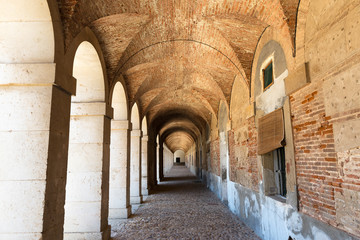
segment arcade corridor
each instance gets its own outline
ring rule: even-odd
[[[116,239],[239,239],[253,239],[256,235],[263,240],[360,240],[360,0],[30,0],[0,0],[0,240],[109,240],[112,233]]]

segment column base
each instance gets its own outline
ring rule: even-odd
[[[40,233],[0,233],[0,239],[8,239],[15,240],[32,239],[42,239],[42,234]]]
[[[110,240],[111,230],[111,226],[108,225],[106,229],[102,232],[92,233],[93,232],[75,233],[64,233],[64,240]]]
[[[141,204],[143,200],[142,198],[142,194],[141,196],[130,196],[130,203],[133,204]]]
[[[128,218],[131,214],[131,205],[125,208],[110,208],[109,211],[109,219],[124,219]]]

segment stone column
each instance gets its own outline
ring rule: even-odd
[[[130,146],[131,152],[130,174],[130,203],[133,204],[139,204],[142,202],[141,185],[141,137],[142,133],[141,130],[137,129],[131,131],[131,148]]]
[[[141,184],[142,188],[142,192],[141,192],[143,196],[147,196],[148,194],[148,136],[143,136],[141,142],[142,142],[141,151],[142,153],[141,158],[142,168],[141,166],[142,172],[142,180]]]
[[[109,219],[127,218],[131,215],[130,195],[130,144],[129,140],[130,136],[130,124],[128,120],[122,121],[116,120],[112,120],[111,125],[110,167],[110,189],[109,212]]]
[[[221,194],[221,200],[225,203],[227,204],[228,198],[228,190],[229,170],[229,164],[228,143],[228,137],[226,132],[220,132],[219,137],[220,165],[221,187],[222,185]]]
[[[160,144],[159,151],[159,177],[160,181],[162,181],[164,176],[163,174],[164,164],[164,149],[162,141]]]
[[[70,109],[71,89],[66,89],[54,84],[55,78],[55,63],[34,63],[18,64],[0,64],[0,160],[1,164],[0,171],[0,239],[62,239],[63,213],[65,182],[68,142],[68,136]]]
[[[72,103],[71,110],[70,137],[68,167],[68,172],[66,188],[65,220],[64,229],[64,239],[68,240],[77,239],[109,239],[110,235],[110,228],[107,223],[108,213],[109,185],[110,125],[110,116],[107,118],[106,113],[108,112],[106,104],[102,102],[92,102],[90,103]]]
[[[160,150],[159,143],[157,143],[156,146],[156,175],[157,183],[161,182],[160,181]]]

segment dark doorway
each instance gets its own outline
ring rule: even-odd
[[[180,163],[180,157],[176,157],[176,163]]]

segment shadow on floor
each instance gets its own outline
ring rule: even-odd
[[[180,181],[193,180],[197,180],[197,177],[195,176],[180,176],[176,177],[164,177],[162,181],[162,182],[171,181]]]

